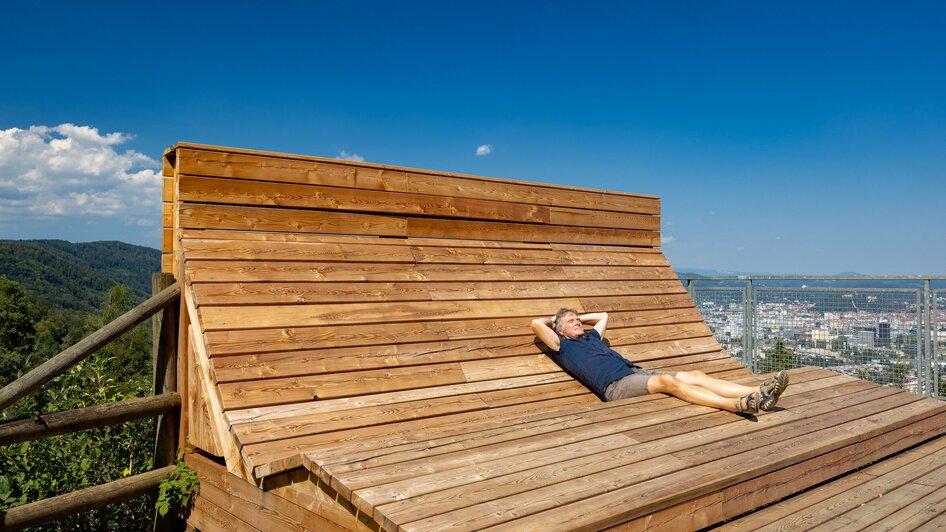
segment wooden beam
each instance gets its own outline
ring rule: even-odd
[[[174,466],[168,466],[163,468],[125,478],[97,486],[11,508],[0,513],[0,530],[18,530],[57,520],[67,516],[92,510],[137,497],[153,490],[177,468]]]
[[[145,418],[177,412],[181,403],[181,397],[175,392],[169,392],[161,395],[116,402],[78,409],[40,415],[34,419],[26,419],[0,424],[0,446],[46,438],[53,436]]]
[[[167,305],[163,310],[152,317],[152,327],[153,393],[158,394],[177,393],[177,365],[179,310],[179,305]],[[176,456],[179,420],[179,409],[157,417],[155,428],[155,443],[154,468],[173,464]],[[152,293],[157,294],[174,284],[174,277],[170,274],[155,273],[152,277]]]

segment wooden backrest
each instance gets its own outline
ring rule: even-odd
[[[165,266],[179,277],[196,316],[192,316],[219,400],[218,408],[235,433],[238,447],[299,436],[272,424],[242,425],[275,412],[330,412],[367,405],[398,405],[397,409],[368,410],[340,419],[325,417],[307,420],[324,433],[484,409],[578,397],[583,401],[598,401],[546,357],[528,326],[533,317],[550,315],[561,306],[612,313],[607,337],[614,349],[647,368],[697,368],[726,377],[747,371],[723,352],[660,250],[658,197],[529,183],[344,161],[178,143],[166,152]]]

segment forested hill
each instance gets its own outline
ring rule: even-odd
[[[85,243],[75,243],[59,240],[0,240],[0,274],[17,282],[36,299],[52,306],[83,311],[99,310],[105,293],[117,283],[125,284],[138,300],[151,295],[151,274],[160,270],[160,250],[116,241],[104,241]]]

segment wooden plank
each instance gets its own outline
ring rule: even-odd
[[[532,354],[536,355],[541,353],[533,335],[518,337],[508,337],[470,341],[430,342],[357,347],[350,347],[218,357],[212,359],[214,370],[218,383],[264,378],[296,376],[357,370],[407,366]]]
[[[200,204],[181,204],[178,209],[179,227],[198,229],[220,229],[246,231],[265,231],[398,236],[406,236],[407,221],[404,217],[290,209]]]
[[[169,203],[174,201],[175,183],[175,179],[172,177],[167,177],[162,179],[162,202]]]
[[[499,426],[510,423],[510,420],[534,414],[547,415],[549,411],[556,412],[562,409],[581,406],[586,407],[590,404],[597,408],[601,401],[582,396],[546,401],[460,414],[441,416],[433,420],[408,421],[393,425],[350,430],[342,434],[322,434],[245,446],[242,450],[245,460],[252,467],[257,478],[274,474],[287,469],[302,466],[300,452],[309,451],[323,445],[343,442],[363,441],[377,438],[381,434],[391,438],[422,438],[430,431],[435,431],[440,434],[456,431],[462,433],[468,431],[471,424],[481,424]]]
[[[458,179],[452,176],[426,175],[412,172],[409,176],[408,191],[441,195],[480,199],[497,199],[510,202],[579,208],[584,208],[592,204],[599,210],[659,215],[659,202],[656,198],[638,197],[588,190],[555,188],[548,186],[534,186],[512,182],[490,181],[474,179]]]
[[[382,282],[346,283],[306,282],[282,283],[271,282],[237,283],[195,283],[193,287],[198,305],[216,305],[312,303],[343,303],[364,302],[482,299],[518,299],[599,295],[645,295],[667,293],[685,293],[685,288],[677,281],[619,281],[615,282],[581,281],[565,282],[554,280],[550,281],[435,282]]]
[[[182,237],[189,240],[215,240],[259,242],[306,243],[316,242],[344,244],[385,243],[389,244],[393,242],[406,246],[444,247],[535,250],[574,251],[591,251],[615,254],[627,253],[661,255],[660,249],[647,247],[596,245],[565,243],[539,243],[474,240],[412,238],[382,239],[368,236],[322,235],[311,235],[295,233],[247,232],[236,232],[206,229],[180,229]]]
[[[938,438],[932,442],[898,455],[809,491],[800,494],[720,526],[720,531],[747,530],[757,531],[786,530],[807,530],[844,511],[858,506],[873,497],[879,496],[927,471],[936,469],[946,464],[946,453],[938,452],[946,448],[946,438]],[[816,517],[820,513],[823,519]]]
[[[249,353],[259,353],[300,350],[322,348],[351,347],[448,340],[442,322],[407,322],[394,324],[365,324],[294,327],[288,328],[211,331],[205,334],[211,350],[210,355],[215,356]]]
[[[323,485],[306,470],[297,469],[272,478],[282,481],[274,482],[269,479],[265,482],[265,491],[283,500],[285,504],[296,506],[304,510],[305,514],[302,521],[302,525],[313,531],[327,530],[331,531],[337,529],[325,527],[323,520],[329,521],[329,525],[345,530],[372,531],[378,530],[377,524],[362,515],[356,516],[347,501],[337,499],[337,495],[332,491]],[[359,518],[366,520],[362,523]]]
[[[454,439],[448,439],[442,444],[427,440],[415,449],[408,447],[400,453],[394,453],[392,448],[377,449],[375,457],[364,453],[362,462],[349,452],[338,456],[343,461],[338,465],[322,465],[335,476],[344,471],[352,471],[351,475],[344,476],[339,480],[353,489],[401,480],[406,482],[422,473],[443,472],[440,482],[449,482],[461,491],[443,495],[445,500],[452,500],[463,492],[462,483],[456,484],[462,472],[455,469],[458,465],[467,466],[474,482],[486,478],[484,467],[499,468],[496,479],[505,478],[507,463],[501,459],[512,455],[519,455],[514,468],[519,469],[529,449],[557,456],[576,456],[565,452],[564,444],[575,444],[576,452],[584,453],[586,449],[577,443],[630,430],[636,434],[626,433],[636,440],[636,435],[652,435],[655,427],[666,427],[668,422],[678,422],[677,434],[693,432],[692,422],[686,417],[711,414],[721,423],[731,423],[739,418],[710,408],[690,406],[683,413],[679,409],[667,410],[667,406],[680,406],[678,399],[668,399],[656,401],[629,400],[636,405],[634,410],[613,406],[583,414],[571,420],[560,418],[533,423],[516,423],[515,427],[460,441],[461,446],[458,450]],[[412,488],[401,485],[390,488],[407,497],[403,489],[428,492],[429,482],[434,482],[434,477],[423,477],[426,483]],[[326,455],[309,453],[311,459],[325,460]],[[432,453],[441,453],[453,450],[448,456],[432,457]],[[425,498],[417,504],[425,508],[431,501]],[[439,486],[429,491],[438,491],[438,498],[442,493]],[[841,393],[825,388],[836,397]],[[507,440],[511,445],[495,445]],[[541,455],[537,455],[538,463],[542,463]],[[560,431],[557,435],[547,430]],[[364,471],[365,467],[371,467],[371,471]],[[679,441],[686,444],[686,437]]]
[[[193,282],[353,282],[474,281],[488,278],[492,270],[496,280],[541,279],[557,279],[565,277],[564,267],[543,265],[505,266],[421,264],[351,262],[344,262],[344,256],[337,262],[286,262],[220,261],[192,260],[187,263]],[[389,257],[412,261],[411,255]],[[626,276],[633,276],[635,272],[628,272]]]
[[[202,531],[239,530],[240,531],[258,531],[259,529],[239,520],[233,516],[226,510],[208,501],[207,498],[197,494],[193,500],[193,506],[188,515],[187,520],[188,525]]]
[[[209,252],[208,258],[230,257],[220,251],[232,248],[251,251],[250,259],[271,256],[285,260],[286,254],[308,249],[317,245],[361,249],[365,246],[375,246],[408,248],[412,251],[411,262],[426,263],[479,264],[509,264],[513,265],[536,264],[634,266],[669,266],[665,257],[648,247],[559,246],[554,250],[550,244],[536,244],[513,242],[429,239],[394,239],[375,236],[325,236],[314,240],[315,235],[302,235],[280,234],[261,240],[242,238],[235,238],[248,233],[228,232],[229,238],[184,238],[185,249],[190,259],[206,258],[202,254]]]
[[[552,207],[550,211],[550,217],[549,224],[582,227],[603,227],[623,229],[631,229],[655,231],[660,231],[660,217],[652,215],[609,212],[603,212],[598,210]]]
[[[180,174],[273,181],[291,183],[314,184],[382,190],[406,190],[406,177],[402,172],[392,171],[383,173],[373,172],[364,172],[359,176],[359,165],[340,161],[318,160],[282,154],[277,157],[250,155],[227,149],[223,151],[201,147],[179,147],[177,151],[176,171]]]
[[[392,368],[343,373],[227,383],[218,385],[224,410],[229,410],[336,398],[417,388],[461,383],[465,382],[461,367],[455,363],[403,368]]]
[[[185,174],[295,183],[315,184],[381,190],[406,190],[410,192],[468,198],[543,205],[555,205],[580,208],[592,205],[604,210],[658,214],[660,201],[654,196],[634,195],[535,183],[528,183],[379,165],[338,161],[284,154],[259,154],[201,146],[182,146],[177,149],[176,172]]]
[[[556,308],[560,306],[581,307],[576,299],[563,298],[548,300],[441,301],[429,302],[390,302],[313,305],[298,305],[237,307],[201,306],[201,316],[204,330],[315,326],[408,322],[453,319],[466,319],[491,316],[509,316],[536,317],[535,310],[539,308]],[[671,296],[625,296],[639,308],[672,308],[689,299],[687,295]]]
[[[432,219],[424,218],[407,218],[406,236],[418,238],[454,238],[480,240],[487,234],[491,240],[534,242],[580,243],[593,244],[658,247],[661,235],[656,231],[624,230],[604,228],[591,228],[512,223]]]
[[[162,229],[161,233],[162,237],[162,249],[161,247],[163,253],[170,253],[174,251],[174,233],[173,229]]]
[[[534,389],[573,383],[573,379],[565,374],[560,372],[556,374],[544,374],[514,377],[505,379],[432,387],[401,391],[361,395],[354,397],[311,402],[235,410],[227,412],[227,416],[232,424],[261,421],[271,421],[304,415],[343,411],[363,407],[380,406],[394,403],[478,393],[483,398],[483,392],[490,392],[500,390],[509,390],[522,395],[532,395]]]
[[[290,207],[295,208],[441,217],[549,224],[550,210],[544,206],[407,193],[344,188],[210,178],[183,175],[179,177],[180,200],[186,202],[259,206]],[[659,219],[651,216],[626,215],[571,217],[591,227],[612,227],[647,230],[659,230]],[[560,216],[561,220],[557,225],[569,225],[567,216]]]
[[[356,491],[353,501],[365,509],[396,495],[400,503],[384,505],[377,509],[396,522],[398,513],[415,518],[425,515],[431,516],[461,508],[478,498],[473,492],[479,493],[480,501],[493,499],[580,477],[579,464],[586,462],[591,471],[616,467],[624,463],[649,459],[700,443],[722,441],[733,435],[752,433],[752,427],[738,421],[739,417],[710,408],[691,406],[684,407],[689,415],[711,416],[714,422],[697,431],[679,408],[652,411],[588,425],[537,438],[515,440],[504,446],[483,447],[476,451],[476,461],[465,458],[463,452],[454,456],[454,463],[441,458],[417,462],[417,466],[429,464],[426,469],[411,469],[407,463],[346,476],[343,481]],[[800,414],[785,410],[759,419],[768,427],[777,427],[790,421],[804,419]],[[825,403],[822,407],[843,405],[848,398],[825,387]],[[640,446],[638,436],[652,438],[655,428],[661,430],[660,447]],[[506,453],[516,453],[515,463],[504,460]],[[563,468],[570,472],[564,479],[558,472]],[[676,399],[666,399],[665,403],[680,404]],[[621,434],[627,438],[611,438],[611,434]],[[477,464],[457,469],[456,465]],[[723,424],[730,430],[719,430]],[[375,487],[358,490],[366,485]]]
[[[376,406],[356,408],[342,411],[309,414],[296,416],[289,422],[283,419],[243,423],[234,426],[234,431],[243,445],[322,433],[382,425],[387,423],[419,419],[486,409],[487,405],[475,394],[462,395],[386,404]]]
[[[496,281],[519,281],[532,279],[616,282],[646,280],[677,280],[670,268],[650,267],[598,267],[542,265],[417,264],[369,262],[343,262],[349,259],[342,255],[327,258],[336,262],[213,260],[188,260],[188,270],[194,283],[215,282],[396,282],[481,281],[485,279]],[[410,255],[392,255],[385,258],[392,259],[411,260]],[[218,248],[240,253],[239,248]]]
[[[201,495],[218,504],[223,503],[224,507],[231,508],[231,514],[237,516],[242,521],[253,524],[263,530],[324,530],[328,532],[354,529],[355,518],[349,514],[347,519],[339,519],[333,514],[336,521],[315,514],[278,496],[274,493],[262,490],[258,487],[228,473],[225,468],[199,455],[192,453],[184,456],[188,466],[197,473],[201,481]],[[204,492],[206,486],[210,491]],[[343,523],[350,526],[344,526],[338,523]]]
[[[649,342],[660,342],[712,336],[711,332],[704,322],[692,322],[688,323],[646,326],[608,330],[605,338],[610,341],[612,348],[629,358],[633,356],[635,352],[632,345]]]
[[[543,354],[519,356],[459,362],[467,382],[473,382],[507,378],[524,375],[533,375],[547,373],[561,373],[560,367]]]
[[[188,267],[195,259],[236,260],[298,261],[341,262],[353,262],[414,263],[414,257],[408,247],[397,245],[342,244],[327,242],[286,243],[280,242],[228,241],[209,240],[204,241],[189,240],[181,242],[188,260]],[[283,267],[277,264],[273,267]]]
[[[729,519],[744,513],[747,507],[756,507],[785,497],[906,449],[942,431],[943,416],[935,416],[866,440],[812,458],[770,474],[750,480],[675,506],[670,506],[626,523],[626,529],[639,530],[645,526],[650,527],[678,529],[690,529]]]
[[[547,523],[561,523],[563,517],[576,529],[603,528],[707,492],[722,485],[732,485],[823,454],[901,429],[908,430],[910,424],[935,422],[942,423],[944,406],[925,401],[918,401],[909,405],[877,413],[827,429],[784,441],[777,445],[758,448],[753,446],[753,451],[732,453],[724,459],[698,466],[691,465],[671,474],[597,494],[602,484],[579,482],[559,484],[562,488],[548,492],[533,491],[529,500],[510,506],[508,501],[499,500],[489,504],[490,508],[502,507],[490,516],[489,522],[502,522],[511,518],[529,515],[529,525],[542,528]],[[407,529],[416,530],[424,528],[431,523],[426,521],[405,525]],[[540,505],[548,508],[550,504],[555,506],[540,513],[534,513]],[[550,492],[558,491],[570,494],[565,498]],[[472,521],[464,515],[458,516],[466,523]],[[781,454],[786,448],[793,448],[792,452]],[[486,524],[477,519],[476,524]]]

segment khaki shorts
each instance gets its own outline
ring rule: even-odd
[[[650,371],[643,369],[637,369],[634,373],[611,383],[605,390],[605,397],[606,401],[631,398],[646,395],[648,394],[647,384],[651,376],[658,375],[676,375],[677,372],[660,371]]]

